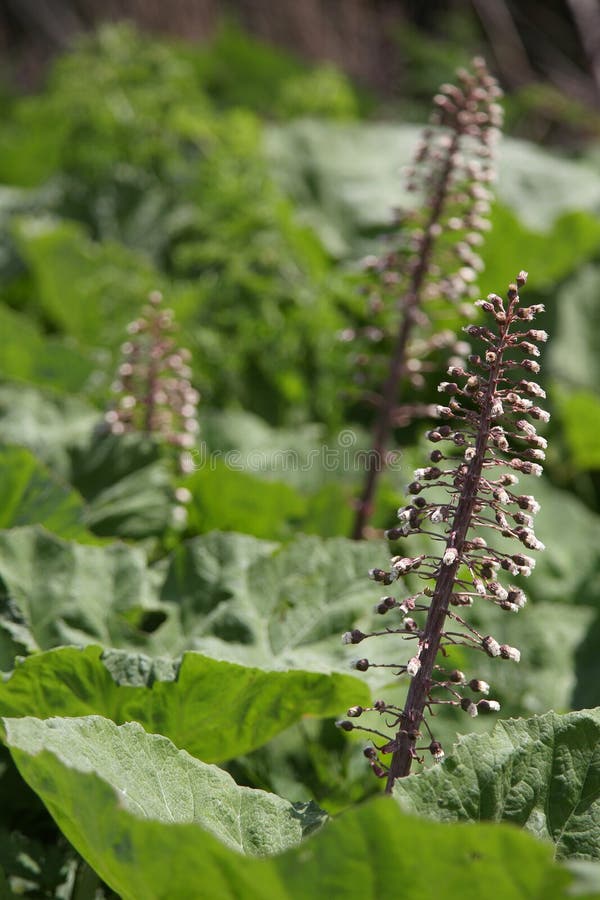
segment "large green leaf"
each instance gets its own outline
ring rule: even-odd
[[[404,810],[448,822],[482,820],[510,822],[525,828],[536,836],[554,842],[556,858],[600,859],[600,709],[558,715],[554,712],[524,720],[501,721],[490,735],[471,735],[461,738],[446,762],[421,774],[398,780],[393,795]]]
[[[148,568],[142,550],[124,545],[88,546],[64,541],[36,527],[0,532],[0,573],[9,599],[21,616],[19,628],[26,622],[33,647],[44,649],[66,643],[94,643],[176,656],[188,648],[245,665],[282,670],[291,668],[325,672],[349,670],[349,650],[342,645],[341,637],[372,604],[374,589],[366,574],[370,566],[384,565],[389,555],[383,543],[362,543],[339,538],[326,540],[304,535],[283,546],[243,535],[216,532],[179,544],[168,559]],[[12,634],[16,624],[8,613],[2,625]]]
[[[556,319],[552,340],[547,350],[548,372],[569,390],[590,390],[597,394],[600,381],[600,340],[599,336],[600,318],[600,308],[598,301],[600,286],[600,266],[589,265],[582,268],[559,289],[554,308]]]
[[[66,481],[70,482],[86,501],[84,523],[98,535],[138,538],[161,535],[171,523],[174,502],[174,479],[168,459],[156,442],[146,435],[133,433],[117,437],[100,431],[101,414],[78,398],[49,394],[30,388],[2,385],[0,389],[0,423],[6,440],[26,446]]]
[[[536,518],[536,533],[548,549],[537,556],[535,569],[528,583],[523,585],[527,593],[537,601],[563,602],[589,606],[600,606],[600,517],[572,493],[556,488],[543,479],[521,479],[519,487],[523,492],[533,494],[542,507]]]
[[[189,647],[220,657],[250,665],[330,670],[330,666],[347,668],[348,662],[340,637],[373,602],[373,587],[366,574],[369,568],[384,564],[388,557],[384,543],[362,543],[339,538],[324,541],[316,537],[302,536],[280,548],[239,535],[214,533],[187,542],[174,550],[160,598],[170,608]]]
[[[81,497],[76,491],[59,482],[33,454],[24,448],[0,446],[0,469],[2,476],[0,483],[0,529],[33,524],[39,524],[64,538],[76,538],[83,541],[89,536],[84,525],[84,505]]]
[[[343,255],[350,255],[360,233],[390,227],[393,208],[412,206],[416,199],[406,192],[399,170],[411,161],[421,130],[418,126],[368,123],[344,124],[326,122],[302,121],[283,126],[272,126],[267,134],[266,145],[277,177],[287,193],[295,199],[333,252]],[[499,149],[499,177],[496,190],[501,207],[496,230],[488,244],[498,243],[505,252],[504,240],[514,243],[520,260],[512,264],[531,269],[531,283],[541,284],[571,272],[579,262],[596,254],[598,241],[597,213],[600,206],[600,175],[589,166],[561,159],[526,142],[504,138]],[[499,271],[498,251],[491,248],[490,270]],[[515,221],[517,226],[514,236],[502,230]],[[544,247],[538,237],[544,235]],[[499,290],[495,283],[488,288]]]
[[[43,335],[28,318],[5,307],[0,307],[0,332],[2,336],[2,343],[0,347],[0,375],[5,379],[14,379],[41,385],[52,385],[53,389],[76,393],[85,389],[96,368],[92,360],[66,342]]]
[[[72,447],[85,444],[89,439],[90,433],[99,420],[99,411],[77,396],[60,395],[26,386],[3,383],[0,387],[0,424],[4,442],[25,446],[66,480],[70,477],[70,459],[69,452]]]
[[[0,532],[0,575],[4,588],[3,606],[0,616],[0,629],[24,641],[24,628],[29,636],[27,643],[32,648],[46,649],[60,644],[100,642],[109,646],[145,637],[138,629],[144,615],[156,608],[155,593],[143,550],[121,544],[106,546],[91,546],[65,541],[36,526]]]
[[[200,534],[217,529],[225,531],[237,531],[268,539],[283,539],[290,536],[306,513],[306,499],[289,485],[279,482],[266,482],[246,472],[238,470],[217,460],[207,467],[199,468],[185,483],[193,495],[188,508],[188,527],[192,533]]]
[[[236,464],[215,459],[185,480],[185,486],[193,494],[188,509],[187,527],[190,534],[201,534],[213,530],[236,531],[267,539],[286,540],[300,532],[319,534],[323,537],[348,534],[352,517],[350,492],[341,485],[327,484],[317,491],[304,494],[284,481],[268,480],[237,468]],[[258,458],[260,450],[253,457]]]
[[[392,801],[381,799],[346,814],[294,848],[304,835],[321,821],[314,807],[297,808],[272,795],[237,787],[226,774],[192,759],[160,736],[146,734],[135,724],[118,727],[97,717],[68,720],[4,719],[5,739],[25,779],[38,792],[72,844],[124,900],[186,900],[190,897],[209,900],[303,900],[324,894],[358,900],[392,900],[405,895],[421,900],[441,894],[449,900],[477,900],[494,897],[498,900],[554,900],[565,897],[572,876],[551,860],[551,848],[506,826],[476,825],[448,826],[405,817]],[[251,858],[268,853],[269,859]]]
[[[325,818],[316,807],[309,805],[298,809],[275,795],[240,787],[223,770],[195,759],[161,735],[148,735],[136,722],[119,726],[99,716],[76,718],[56,718],[41,720],[35,718],[3,719],[8,747],[20,757],[23,751],[27,756],[42,752],[46,760],[53,755],[81,772],[95,772],[118,790],[124,808],[153,820],[166,823],[194,823],[214,835],[225,845],[249,856],[262,856],[278,852],[299,843],[304,833],[312,830]]]
[[[575,709],[600,706],[600,655],[598,651],[600,644],[600,609],[595,618],[588,629],[585,636],[578,649],[574,672],[576,681],[573,694],[572,704]]]
[[[525,267],[529,272],[528,289],[552,289],[559,280],[572,273],[583,262],[596,256],[600,239],[600,220],[579,210],[561,214],[555,221],[551,214],[546,222],[535,221],[536,231],[527,223],[527,215],[522,221],[515,210],[498,203],[493,206],[491,218],[492,230],[482,249],[482,256],[485,266],[480,282],[484,294],[503,285],[514,276],[513,268]],[[551,325],[553,339],[558,329]]]
[[[157,274],[142,256],[116,244],[109,243],[100,245],[89,240],[84,229],[76,222],[35,218],[21,219],[15,232],[18,248],[33,275],[36,296],[41,312],[63,333],[92,346],[114,346],[123,336],[127,322],[134,318],[148,293],[157,287]]]
[[[597,439],[600,429],[600,394],[587,390],[577,390],[566,392],[558,387],[557,394],[558,406],[567,452],[568,461],[577,470],[588,470],[596,471],[600,470],[600,445]]]
[[[359,702],[369,705],[368,688],[355,677],[336,673],[329,675],[303,671],[275,672],[212,659],[193,652],[184,654],[180,661],[152,660],[145,656],[89,646],[83,649],[61,648],[27,658],[0,686],[0,708],[4,715],[37,717],[101,715],[118,723],[137,720],[148,732],[158,732],[170,738],[176,746],[207,762],[219,762],[253,750],[303,716],[333,717],[344,707]]]
[[[86,440],[69,448],[70,480],[86,500],[86,523],[96,534],[136,539],[161,535],[171,523],[174,501],[174,477],[167,451],[163,451],[158,441],[151,436],[141,433],[130,433],[117,436],[96,429],[90,432]]]
[[[597,437],[600,420],[600,367],[598,363],[600,348],[598,333],[600,325],[600,306],[598,302],[600,287],[600,266],[591,264],[581,269],[559,289],[554,306],[555,316],[552,339],[547,354],[549,371],[556,384],[554,395],[566,446],[568,463],[577,470],[600,470],[600,456]]]

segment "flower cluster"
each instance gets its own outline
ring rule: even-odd
[[[377,407],[373,457],[378,460],[384,458],[385,443],[393,426],[406,424],[417,415],[431,413],[428,405],[400,402],[399,387],[404,378],[415,388],[423,388],[436,351],[452,352],[460,361],[466,347],[447,326],[448,302],[468,315],[472,308],[460,302],[477,294],[476,282],[483,265],[479,252],[488,228],[492,196],[490,184],[494,179],[494,148],[502,121],[502,110],[498,102],[502,92],[480,58],[473,60],[472,71],[458,70],[456,85],[444,83],[435,97],[431,125],[424,133],[406,175],[408,190],[420,193],[421,201],[415,210],[398,215],[396,233],[390,237],[390,249],[380,257],[369,257],[364,263],[373,280],[363,325],[342,331],[341,339],[356,342],[357,349],[352,363],[361,392],[370,396]],[[354,536],[359,537],[367,521],[373,499],[375,474],[370,471],[360,505]]]
[[[162,295],[155,291],[149,297],[149,301],[141,316],[129,324],[127,329],[129,338],[121,347],[122,357],[113,389],[117,396],[114,406],[105,415],[105,423],[114,435],[137,431],[157,436],[182,451],[193,446],[198,429],[197,412],[199,394],[191,385],[190,354],[188,350],[177,348],[172,336],[175,326],[172,310],[162,308]],[[180,469],[185,472],[188,468],[189,454],[181,452],[179,458]]]
[[[398,511],[399,524],[385,533],[392,541],[423,533],[441,547],[436,553],[392,557],[389,570],[373,569],[369,576],[387,587],[409,576],[421,587],[405,597],[384,596],[374,608],[379,615],[397,614],[400,623],[369,635],[356,629],[343,635],[344,643],[357,644],[378,634],[398,634],[415,645],[409,661],[393,668],[412,679],[403,710],[379,700],[373,709],[393,719],[394,737],[366,728],[385,740],[366,752],[376,774],[387,777],[389,791],[395,779],[409,773],[423,726],[429,735],[428,749],[437,761],[444,755],[440,743],[434,739],[424,715],[437,703],[458,706],[471,716],[500,709],[497,701],[486,698],[490,685],[456,670],[446,671],[437,658],[450,646],[463,645],[505,660],[520,661],[520,651],[476,630],[464,616],[475,600],[487,602],[515,614],[526,604],[525,593],[511,579],[530,574],[536,562],[529,552],[545,549],[534,533],[534,517],[539,508],[532,495],[518,493],[519,475],[540,475],[547,441],[538,434],[534,422],[548,422],[549,414],[537,404],[546,394],[531,377],[539,372],[539,344],[547,341],[547,333],[528,324],[544,306],[520,306],[519,290],[527,280],[523,271],[509,288],[506,301],[493,293],[478,303],[492,323],[465,327],[468,335],[482,345],[482,350],[470,354],[465,364],[452,364],[438,390],[448,398],[437,410],[440,423],[427,433],[434,446],[426,466],[416,471],[407,491],[411,502]],[[361,727],[354,721],[364,712],[355,706],[339,724],[345,731]],[[493,546],[498,535],[520,545],[508,550]],[[355,661],[355,668],[363,672],[378,664],[365,657]],[[393,754],[390,766],[384,765],[378,754]]]

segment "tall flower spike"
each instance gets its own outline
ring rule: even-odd
[[[121,347],[122,356],[113,390],[117,396],[114,406],[105,415],[105,422],[113,435],[136,431],[155,435],[180,450],[179,463],[182,472],[189,471],[188,456],[184,451],[193,446],[198,428],[196,409],[200,394],[191,386],[190,352],[177,347],[172,336],[175,327],[172,310],[162,308],[162,295],[157,291],[150,294],[148,305],[142,310],[142,315],[127,326],[129,338]]]
[[[457,85],[443,84],[435,97],[430,129],[426,129],[418,146],[413,164],[406,173],[408,189],[423,195],[418,208],[399,219],[397,244],[382,257],[366,260],[376,280],[363,328],[345,330],[340,337],[346,340],[359,339],[369,350],[355,353],[354,366],[363,391],[366,387],[377,407],[372,450],[351,536],[360,539],[371,514],[378,476],[384,464],[386,445],[393,427],[407,423],[418,412],[427,414],[430,406],[399,405],[399,386],[407,378],[413,387],[423,387],[428,354],[449,347],[460,355],[465,348],[443,324],[449,305],[477,295],[476,281],[483,266],[478,250],[489,227],[488,217],[492,196],[489,186],[494,179],[493,151],[503,114],[497,101],[502,92],[480,58],[473,60],[472,71],[458,70]]]
[[[417,742],[423,725],[432,740],[428,748],[436,761],[444,755],[440,743],[434,740],[425,716],[435,704],[454,705],[472,716],[500,709],[497,701],[476,697],[489,691],[488,683],[456,671],[447,672],[437,657],[449,646],[462,645],[504,660],[519,661],[520,651],[478,631],[467,622],[464,611],[475,601],[491,603],[508,612],[518,612],[527,601],[521,587],[503,583],[506,577],[529,576],[535,564],[528,552],[544,549],[533,530],[533,518],[539,507],[531,495],[517,493],[519,474],[540,475],[546,441],[538,435],[532,420],[548,421],[548,414],[536,404],[546,394],[528,375],[537,369],[538,343],[546,341],[546,333],[527,325],[544,306],[520,306],[519,289],[525,285],[527,274],[522,271],[508,290],[506,302],[494,294],[477,302],[491,320],[490,325],[470,325],[464,330],[483,347],[469,356],[467,366],[450,366],[451,381],[441,383],[440,390],[450,399],[437,410],[442,422],[427,434],[434,446],[428,465],[417,471],[407,490],[413,501],[399,512],[399,525],[386,533],[390,540],[424,532],[440,544],[439,552],[428,556],[392,557],[390,571],[375,569],[370,574],[375,581],[389,586],[412,572],[423,586],[403,600],[388,595],[374,607],[378,614],[400,613],[400,625],[368,634],[357,630],[347,633],[354,644],[379,634],[395,633],[414,643],[408,663],[393,667],[411,679],[403,710],[379,700],[374,709],[393,721],[397,732],[391,740],[380,732],[366,729],[387,739],[369,757],[373,770],[387,778],[388,793],[397,778],[408,775],[417,753]],[[493,547],[496,535],[511,538],[519,545],[512,553]],[[355,666],[362,672],[377,664],[364,656]],[[344,719],[340,726],[347,730],[358,728],[355,712],[352,722]],[[383,765],[376,752],[393,755],[389,767]],[[428,500],[428,489],[435,488],[435,500]],[[440,489],[445,489],[445,498],[440,502]],[[421,624],[412,617],[425,617]]]

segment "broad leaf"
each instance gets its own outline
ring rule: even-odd
[[[570,463],[578,470],[589,470],[596,471],[600,470],[600,446],[597,437],[600,432],[600,395],[589,390],[576,390],[567,393],[559,388],[556,392],[559,412]]]
[[[0,332],[2,336],[2,343],[0,347],[0,373],[3,378],[28,382],[42,386],[51,384],[54,390],[77,393],[85,389],[95,368],[91,359],[65,342],[43,335],[28,318],[5,307],[0,307]]]
[[[134,317],[150,291],[157,287],[157,274],[142,256],[119,245],[110,243],[99,244],[89,240],[83,227],[75,222],[39,218],[22,218],[15,231],[18,247],[33,276],[35,291],[41,313],[63,333],[91,346],[114,346],[123,336],[127,322]]]
[[[274,796],[237,787],[226,774],[192,759],[159,736],[146,734],[136,725],[117,727],[97,717],[67,720],[4,719],[5,738],[24,777],[42,798],[72,844],[124,900],[187,900],[190,896],[229,900],[242,896],[247,900],[306,900],[325,894],[357,900],[397,900],[399,890],[416,899],[442,895],[449,900],[473,900],[493,894],[499,900],[554,900],[565,897],[572,876],[552,861],[550,848],[506,826],[476,825],[448,826],[405,817],[392,801],[382,799],[349,812],[294,848],[305,830],[312,830],[320,819],[314,807],[298,809]],[[265,860],[241,854],[263,855],[280,854]],[[389,852],[392,845],[404,848],[401,853]]]
[[[42,393],[30,388],[22,388],[6,385],[0,387],[0,424],[6,440],[29,448],[61,477],[73,485],[86,501],[85,524],[99,535],[139,539],[162,534],[171,522],[174,500],[174,479],[167,459],[157,442],[145,435],[132,433],[117,437],[99,431],[102,414],[75,397],[61,397]]]
[[[576,680],[572,702],[575,709],[600,706],[600,655],[598,651],[600,644],[600,610],[599,610],[578,649],[574,673]]]
[[[355,256],[360,234],[391,227],[393,208],[413,206],[415,198],[406,191],[400,167],[410,163],[422,129],[412,125],[374,124],[344,124],[310,121],[302,121],[283,126],[272,126],[267,135],[267,148],[275,174],[286,192],[293,197],[332,252],[341,256]],[[502,229],[510,222],[516,222],[516,247],[520,261],[512,264],[531,269],[530,284],[545,284],[572,271],[578,263],[595,255],[598,241],[597,211],[600,204],[600,175],[590,167],[553,156],[530,143],[505,138],[500,145],[496,193],[501,206],[496,233],[488,244],[491,251],[490,272],[498,273],[501,264],[493,248],[494,237],[501,233],[505,261],[509,256],[503,243],[514,239]],[[491,284],[488,289],[499,289],[498,284]]]
[[[21,385],[1,384],[0,389],[0,423],[4,442],[25,446],[63,478],[68,480],[70,473],[69,448],[85,444],[89,439],[90,432],[98,422],[100,415],[96,409],[78,397],[56,394]]]
[[[188,647],[245,664],[279,668],[298,667],[328,671],[331,667],[348,669],[348,657],[342,646],[341,636],[373,602],[373,586],[367,576],[368,568],[386,563],[388,549],[381,543],[362,543],[339,538],[325,541],[305,535],[277,550],[265,542],[253,541],[240,535],[214,533],[187,542],[174,551],[160,597],[178,620]]]
[[[189,534],[200,534],[215,530],[240,532],[267,539],[286,540],[301,532],[318,534],[323,537],[349,534],[352,517],[350,490],[335,484],[326,484],[319,491],[303,494],[291,485],[282,481],[266,480],[239,468],[233,457],[231,462],[216,460],[202,467],[185,480],[185,487],[191,491],[192,497],[188,510],[187,530]],[[254,454],[254,459],[261,455],[259,451]]]
[[[148,735],[136,722],[119,726],[99,716],[78,718],[55,718],[42,721],[35,718],[3,719],[7,743],[18,762],[39,752],[50,765],[46,770],[47,777],[54,781],[55,790],[59,789],[64,777],[51,761],[53,757],[81,772],[94,772],[117,790],[124,808],[148,819],[165,823],[193,823],[211,833],[227,846],[249,856],[262,856],[279,852],[299,843],[304,833],[312,830],[323,821],[324,815],[313,805],[296,808],[275,795],[240,787],[221,769],[206,764],[178,749],[163,735]],[[68,827],[62,816],[58,816],[58,823],[68,833]],[[56,796],[48,806],[53,814],[56,808]]]
[[[600,343],[598,332],[600,325],[600,313],[598,303],[598,294],[600,287],[600,268],[596,265],[590,265],[582,268],[559,289],[555,302],[556,322],[547,355],[549,371],[567,391],[587,390],[597,394],[600,381],[600,367],[599,363]]]
[[[0,529],[32,524],[39,524],[64,538],[76,538],[83,541],[91,537],[84,526],[84,505],[81,497],[76,491],[59,482],[33,454],[24,448],[0,446],[0,467],[2,478],[0,485]]]
[[[22,662],[0,686],[0,710],[6,715],[39,717],[101,715],[118,723],[137,720],[148,732],[158,732],[170,738],[176,746],[207,762],[219,762],[256,749],[303,716],[334,717],[343,707],[359,702],[369,705],[368,687],[352,676],[336,673],[329,675],[302,671],[274,672],[211,659],[196,653],[186,653],[180,661],[152,660],[145,656],[88,646],[84,649],[63,648],[36,655]]]
[[[24,641],[24,629],[30,637],[28,643],[31,647],[44,649],[64,643],[87,643],[100,641],[109,646],[145,637],[137,628],[146,613],[156,608],[155,592],[144,554],[140,549],[118,544],[107,546],[88,546],[62,540],[37,527],[0,532],[0,573],[5,593],[0,620],[0,629]]]
[[[306,499],[290,486],[280,482],[268,482],[216,460],[211,466],[199,468],[186,482],[186,487],[192,492],[192,499],[188,509],[188,527],[192,534],[200,534],[215,530],[244,532],[260,538],[275,539],[289,538],[306,513]]]
[[[446,762],[421,774],[398,780],[393,794],[403,810],[447,822],[485,820],[509,822],[523,827],[537,837],[554,842],[556,858],[600,859],[600,709],[558,715],[554,712],[524,720],[501,721],[490,735],[471,735],[461,738]]]

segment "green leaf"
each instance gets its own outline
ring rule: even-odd
[[[410,125],[360,123],[345,125],[329,122],[301,121],[282,126],[271,126],[267,134],[267,150],[273,163],[273,171],[285,191],[294,198],[332,252],[342,256],[355,255],[363,234],[391,227],[393,208],[414,206],[415,198],[406,192],[400,169],[411,162],[422,128]],[[530,143],[505,138],[499,146],[496,227],[485,247],[484,256],[490,255],[490,273],[504,284],[512,275],[506,272],[499,255],[502,250],[504,260],[516,257],[506,252],[506,243],[514,245],[519,261],[512,264],[531,269],[530,285],[545,284],[574,270],[578,263],[596,254],[599,234],[597,211],[600,201],[600,175],[591,167],[554,156]],[[488,289],[500,290],[495,281]]]
[[[84,516],[85,525],[99,535],[139,539],[163,534],[171,523],[174,503],[174,481],[169,460],[155,441],[143,434],[129,434],[117,437],[99,431],[100,414],[78,398],[54,396],[30,389],[0,386],[0,422],[8,440],[25,445],[79,491],[86,502]]]
[[[13,444],[26,446],[40,459],[67,481],[70,475],[70,450],[73,446],[84,445],[89,439],[90,433],[99,420],[99,411],[78,397],[51,393],[20,385],[2,384],[0,388],[0,423],[4,441]]]
[[[34,326],[29,318],[4,307],[0,307],[0,332],[3,336],[0,348],[0,373],[4,379],[13,379],[40,385],[51,385],[54,390],[76,393],[85,389],[95,368],[91,359],[65,342],[44,335]]]
[[[598,386],[600,382],[600,340],[598,336],[600,325],[600,307],[598,300],[600,285],[600,266],[589,265],[582,268],[559,289],[552,307],[555,317],[555,323],[552,329],[552,339],[548,346],[547,357],[548,372],[569,391],[590,391],[598,395]]]
[[[542,507],[536,518],[536,534],[548,549],[537,556],[535,569],[525,591],[536,601],[564,602],[587,606],[598,606],[600,602],[600,517],[573,494],[555,487],[543,479],[520,479],[520,490],[534,495]]]
[[[145,613],[156,610],[155,591],[144,554],[140,549],[118,544],[107,546],[90,546],[64,541],[37,526],[0,532],[0,575],[6,592],[0,618],[0,628],[24,641],[24,625],[29,638],[29,647],[45,649],[61,644],[99,642],[117,647],[127,639],[135,641],[137,633],[136,622],[142,620]]]
[[[554,289],[558,281],[576,271],[578,266],[596,255],[600,236],[600,220],[579,210],[562,214],[555,219],[551,216],[546,222],[536,221],[528,224],[528,216],[521,220],[515,210],[499,202],[494,204],[491,217],[492,229],[483,247],[481,254],[485,267],[480,280],[483,294],[493,290],[498,290],[516,275],[516,270],[523,266],[529,272],[528,289]],[[555,325],[551,326],[552,343],[557,332]],[[555,305],[551,302],[549,310]]]
[[[38,523],[63,538],[93,539],[84,526],[84,505],[80,495],[70,488],[60,483],[28,450],[17,447],[0,447],[0,468],[3,477],[0,483],[0,525],[2,529]]]
[[[600,706],[600,657],[598,650],[600,639],[600,609],[588,630],[578,649],[574,672],[576,680],[573,696],[573,708],[578,709]]]
[[[536,836],[554,842],[556,858],[600,859],[600,709],[558,715],[553,712],[529,719],[501,721],[490,735],[471,735],[461,738],[446,762],[421,774],[398,780],[394,789],[394,796],[403,810],[447,822],[484,820],[509,822],[521,826]]]
[[[207,762],[218,762],[252,751],[304,716],[333,717],[343,708],[359,702],[368,705],[370,701],[369,689],[357,678],[337,673],[329,675],[303,671],[274,672],[211,659],[196,653],[186,653],[180,661],[152,660],[146,656],[89,646],[84,649],[62,648],[25,659],[0,686],[0,707],[6,715],[48,717],[99,714],[119,724],[136,720],[149,732],[158,732],[170,738],[176,746]]]
[[[52,757],[81,772],[95,772],[106,782],[118,790],[123,808],[154,821],[166,823],[194,823],[215,836],[226,846],[250,856],[262,856],[279,852],[299,843],[304,832],[313,830],[325,817],[313,805],[298,809],[275,795],[238,787],[227,773],[215,766],[208,765],[179,750],[163,735],[148,735],[136,722],[119,726],[99,716],[77,718],[51,718],[43,721],[35,718],[3,719],[7,743],[18,763],[40,752],[50,765],[45,771],[57,791],[64,782],[64,774],[56,770]],[[54,813],[58,797],[54,797],[49,810]],[[61,815],[57,822],[62,828],[66,823]]]
[[[570,463],[578,470],[600,470],[600,444],[597,437],[600,432],[600,395],[591,391],[579,390],[567,392],[558,389],[557,394],[558,406]]]
[[[69,335],[90,346],[113,346],[122,339],[127,322],[134,317],[149,292],[157,286],[157,275],[143,257],[117,244],[110,243],[98,244],[89,240],[83,227],[75,222],[37,218],[21,218],[15,230],[17,246],[31,272],[41,313],[63,333]]]
[[[353,627],[356,618],[373,605],[373,587],[367,576],[368,568],[383,564],[389,557],[384,543],[366,543],[337,538],[323,541],[316,537],[302,536],[280,548],[239,535],[213,533],[187,542],[174,550],[160,598],[170,608],[189,647],[211,655],[251,665],[316,669],[322,671],[348,668],[349,655],[341,642],[342,632]]]
[[[188,507],[187,533],[194,535],[216,530],[240,532],[267,539],[286,540],[301,532],[318,534],[323,537],[348,534],[352,516],[350,492],[337,484],[326,484],[319,491],[303,494],[289,484],[265,479],[239,469],[241,456],[233,450],[224,461],[214,459],[201,467],[185,481],[185,486],[193,496]],[[260,451],[255,451],[253,458],[258,460]]]
[[[220,411],[202,408],[202,448],[195,456],[194,461],[198,467],[210,467],[220,460],[240,471],[248,472],[263,479],[284,482],[302,490],[312,492],[333,484],[339,485],[341,481],[355,483],[364,469],[365,454],[370,448],[371,435],[359,427],[346,428],[335,435],[327,435],[324,425],[317,423],[304,423],[301,430],[290,428],[274,428],[261,418],[246,411],[236,410]]]
[[[283,539],[291,536],[306,512],[306,499],[290,486],[280,482],[267,482],[243,471],[236,470],[232,461],[228,465],[216,459],[208,467],[199,468],[184,484],[192,492],[192,499],[188,507],[188,528],[191,533],[200,534],[214,530],[233,531],[251,534],[265,539]]]
[[[95,717],[84,719],[39,721],[34,719],[4,719],[5,738],[25,779],[40,795],[70,841],[123,900],[186,900],[191,897],[231,900],[242,896],[247,900],[303,900],[324,894],[356,900],[397,900],[400,892],[418,900],[442,895],[450,900],[474,900],[492,895],[499,900],[555,900],[566,897],[571,875],[552,861],[551,848],[507,826],[474,825],[448,826],[406,817],[390,799],[382,799],[351,811],[293,848],[302,838],[303,827],[313,829],[319,817],[314,808],[298,809],[272,795],[237,787],[226,774],[192,759],[159,736],[146,734],[136,725],[117,726]],[[243,854],[280,854],[270,858],[257,859]],[[402,852],[389,852],[393,842]]]

